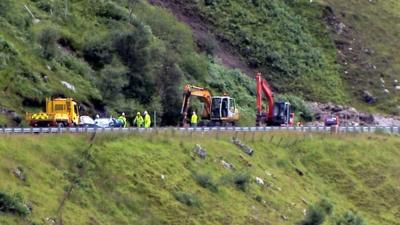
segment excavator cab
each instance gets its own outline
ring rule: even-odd
[[[236,105],[235,99],[228,96],[215,96],[217,97],[212,97],[211,112],[211,121],[223,123],[227,121],[237,121],[239,118],[239,113],[237,108]]]
[[[270,122],[273,123],[268,125],[278,126],[283,125],[288,125],[292,123],[290,120],[291,116],[291,104],[288,102],[275,102],[274,104],[272,121]]]

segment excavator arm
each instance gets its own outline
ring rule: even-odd
[[[262,104],[263,93],[266,95],[268,103],[268,120],[271,120],[273,117],[274,100],[273,93],[269,86],[267,81],[263,78],[262,77],[261,73],[257,73],[256,78],[256,83],[257,87],[256,92],[257,98],[256,102],[257,106],[257,115],[260,116],[267,110],[263,111]]]
[[[188,84],[189,85],[185,85],[183,93],[183,101],[181,111],[182,116],[183,114],[183,124],[186,124],[187,122],[188,111],[190,103],[190,99],[192,96],[199,97],[200,99],[204,104],[204,108],[202,117],[205,118],[209,118],[211,113],[212,96],[211,92],[207,89],[200,87],[193,86]]]

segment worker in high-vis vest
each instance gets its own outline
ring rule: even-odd
[[[144,120],[140,112],[137,112],[137,114],[133,122],[138,128],[142,127]]]
[[[126,117],[124,111],[119,117],[118,119],[117,119],[120,125],[120,127],[125,127],[123,128],[127,127],[127,122]]]
[[[144,127],[146,128],[150,128],[151,123],[151,119],[149,113],[148,115],[147,111],[144,111]]]
[[[193,111],[191,118],[191,126],[193,127],[197,127],[198,119],[198,117],[195,111]]]

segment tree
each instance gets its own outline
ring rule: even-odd
[[[154,77],[151,72],[149,66],[152,62],[151,58],[150,47],[152,36],[151,28],[141,23],[134,31],[120,34],[115,41],[115,48],[121,60],[129,69],[127,74],[128,80],[128,84],[123,91],[126,97],[136,99],[143,104],[147,104],[151,102],[152,96],[155,92],[155,86]]]
[[[160,84],[161,91],[160,89],[161,102],[164,112],[162,116],[162,125],[174,125],[178,124],[181,117],[180,115],[181,99],[181,95],[180,86],[182,79],[183,75],[182,71],[172,58],[166,58],[163,67],[162,72],[162,76],[159,76],[158,81]]]

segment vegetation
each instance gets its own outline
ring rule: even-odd
[[[235,133],[181,134],[169,131],[155,133],[139,134],[97,134],[89,148],[92,136],[61,135],[53,136],[4,136],[0,138],[0,190],[9,197],[18,192],[32,211],[25,217],[16,214],[6,213],[0,215],[0,224],[37,224],[57,222],[62,218],[64,224],[181,224],[297,224],[305,218],[304,211],[310,216],[313,211],[308,208],[317,207],[316,213],[323,212],[325,225],[361,224],[350,222],[362,220],[370,225],[399,225],[398,206],[400,193],[398,176],[400,155],[398,151],[399,139],[388,135],[362,134],[345,135],[277,133],[237,133],[243,143],[252,143],[255,152],[251,157],[236,149],[231,140]],[[207,159],[192,158],[191,149],[198,143],[207,151]],[[24,168],[24,175],[30,178],[23,181],[10,172],[16,168]],[[223,167],[222,160],[233,165],[233,169]],[[256,184],[255,176],[264,180],[264,185]],[[234,182],[247,185],[244,192]],[[218,186],[218,191],[211,191],[212,186]],[[350,216],[349,211],[356,212]]]
[[[46,0],[21,1],[6,0],[1,2],[0,21],[0,69],[1,80],[0,87],[5,91],[1,93],[0,106],[22,113],[28,110],[41,110],[45,96],[72,96],[82,104],[82,114],[93,114],[100,112],[106,116],[126,111],[129,117],[133,117],[137,111],[157,111],[162,120],[158,122],[164,125],[176,125],[180,119],[179,110],[181,103],[181,90],[185,82],[206,86],[212,75],[212,68],[217,67],[205,54],[198,51],[189,28],[176,20],[173,15],[163,9],[152,6],[145,1],[88,1],[80,2],[72,1],[66,6],[63,0],[50,1]],[[234,93],[240,96],[240,85],[233,83],[232,89],[239,89]],[[22,5],[26,4],[35,17],[35,21]],[[75,89],[68,89],[62,82],[72,84]],[[244,73],[236,72],[237,76],[245,77]],[[232,73],[222,68],[220,73]],[[247,90],[243,95],[251,95]]]
[[[321,201],[316,204],[312,205],[308,208],[307,212],[305,219],[300,223],[303,225],[320,225],[324,223],[326,216],[330,215],[332,213],[333,209],[333,205],[328,200],[324,199],[321,200]]]
[[[23,217],[30,215],[30,211],[26,204],[23,201],[21,196],[16,194],[17,195],[10,195],[6,193],[0,192],[0,212],[5,213],[17,214]]]
[[[336,223],[336,225],[365,225],[364,219],[356,214],[350,211],[348,211],[340,218],[339,219]]]
[[[69,1],[67,6],[63,0],[5,0],[0,3],[0,89],[0,106],[22,114],[26,111],[42,109],[45,96],[72,96],[82,104],[82,113],[112,115],[123,111],[128,113],[128,117],[133,117],[136,111],[157,111],[163,125],[176,125],[179,120],[180,96],[182,85],[188,83],[209,87],[216,93],[227,93],[236,98],[242,113],[241,125],[254,124],[254,82],[239,71],[226,69],[212,55],[219,50],[219,44],[209,35],[205,36],[202,44],[193,39],[193,32],[165,9],[151,5],[146,1],[103,0],[99,1]],[[303,99],[317,101],[332,101],[340,103],[352,103],[359,107],[370,110],[381,110],[391,113],[397,113],[397,98],[394,81],[399,80],[397,64],[396,41],[396,20],[394,14],[400,7],[395,0],[372,3],[360,3],[356,1],[340,1],[318,0],[311,4],[306,0],[298,1],[202,1],[185,0],[175,2],[181,10],[188,10],[204,19],[206,27],[211,29],[218,39],[230,44],[233,52],[238,52],[250,67],[263,73],[278,93],[284,93],[283,99],[289,99],[305,121],[312,119],[308,109],[304,108]],[[345,64],[337,50],[342,50],[340,43],[349,43],[354,38],[362,43],[351,47],[359,58],[353,62],[347,54]],[[368,106],[359,103],[361,93],[365,88],[379,99],[375,104]],[[346,30],[345,36],[337,34],[334,28],[340,21],[353,30]],[[379,80],[382,76],[390,94],[383,93]],[[387,18],[378,17],[380,10],[387,12]],[[328,21],[332,13],[338,21]],[[73,90],[65,86],[65,82],[74,86]],[[367,69],[365,65],[372,65],[374,70]],[[358,10],[349,12],[353,7]]]
[[[247,61],[248,65],[262,72],[276,90],[281,93],[298,95],[308,100],[341,102],[354,105],[364,110],[377,111],[398,114],[399,107],[398,91],[394,90],[398,84],[400,69],[398,65],[399,55],[395,49],[399,48],[398,37],[398,28],[399,20],[397,14],[400,8],[399,2],[395,0],[380,2],[371,1],[367,2],[352,0],[314,0],[284,1],[274,0],[270,1],[208,0],[201,1],[191,0],[178,1],[174,0],[175,4],[201,18],[221,42],[230,44],[232,51],[239,53],[242,58]],[[378,100],[373,104],[364,104],[362,95],[364,91],[370,91]],[[381,77],[386,83],[380,82]]]

